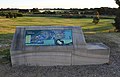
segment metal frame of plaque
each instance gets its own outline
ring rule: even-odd
[[[107,46],[101,43],[91,43],[89,44],[85,42],[85,39],[82,30],[80,26],[18,26],[16,29],[11,47],[10,54],[11,52],[11,61],[13,66],[18,65],[38,66],[45,66],[64,65],[77,65],[96,64],[100,64],[107,63],[109,62],[109,58],[110,50]]]

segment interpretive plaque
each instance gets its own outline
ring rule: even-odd
[[[108,47],[101,43],[91,43],[89,44],[85,42],[85,39],[82,30],[80,26],[18,26],[16,29],[11,47],[10,54],[11,52],[11,61],[13,66],[18,65],[38,66],[45,66],[64,65],[80,65],[93,64],[97,64],[108,63],[109,61],[109,55],[110,51]]]
[[[28,45],[43,45],[41,46],[49,45],[47,46],[52,45],[72,45],[72,30],[27,30],[26,32],[26,36],[25,34],[26,39],[25,44]]]

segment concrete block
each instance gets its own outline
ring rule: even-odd
[[[15,65],[19,65],[38,66],[46,66],[65,65],[78,65],[95,64],[100,64],[109,62],[109,57],[110,51],[109,47],[105,46],[104,44],[98,43],[87,44],[85,40],[84,35],[80,26],[18,26],[14,35],[10,51],[11,55],[11,61],[13,66]]]

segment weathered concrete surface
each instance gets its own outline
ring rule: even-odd
[[[101,44],[92,45],[94,44],[87,44],[85,41],[85,39],[83,33],[81,29],[81,27],[77,26],[25,26],[21,27],[17,27],[16,30],[11,47],[11,57],[12,65],[21,65],[38,66],[46,66],[63,65],[79,65],[94,64],[98,64],[105,63],[109,62],[109,48],[102,44],[100,45]],[[26,46],[25,43],[25,34],[26,30],[52,30],[55,29],[60,29],[58,30],[70,29],[72,30],[73,44],[74,45],[66,46]],[[102,45],[102,48],[101,46]]]

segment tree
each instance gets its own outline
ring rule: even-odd
[[[13,18],[14,17],[13,13],[10,12],[8,13],[10,18]]]
[[[10,12],[6,14],[6,18],[17,18],[17,17],[16,13],[14,13]]]
[[[39,10],[38,8],[34,8],[30,10],[32,11],[31,12],[35,13],[40,11]]]
[[[17,18],[17,16],[14,12],[13,17],[16,18]]]
[[[120,33],[120,0],[115,0],[117,5],[119,6],[117,11],[116,14],[116,18],[114,19],[115,23],[112,24],[115,26],[115,27],[118,33],[119,31]]]
[[[116,1],[116,5],[117,3],[120,9],[120,0],[114,0]]]
[[[17,12],[22,13],[29,13],[29,9],[19,9],[19,11]]]

